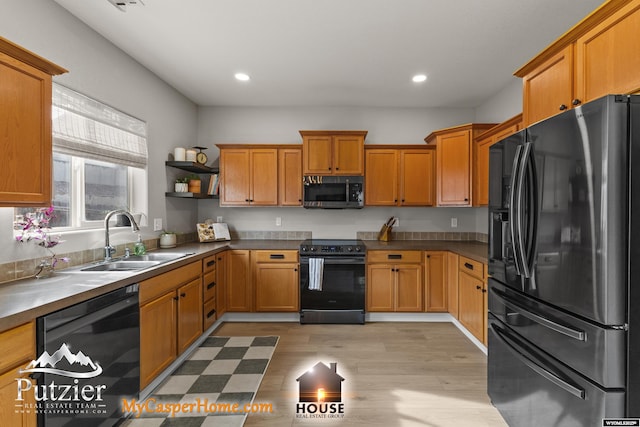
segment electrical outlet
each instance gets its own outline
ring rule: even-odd
[[[275,224],[276,226],[280,226],[282,225],[282,221],[281,217],[276,217]]]
[[[451,218],[451,227],[453,228],[457,228],[458,224],[458,222],[457,218]]]
[[[399,218],[395,218],[394,223],[393,221],[392,226],[397,227],[401,226],[400,225]]]
[[[216,218],[216,222],[218,223],[222,223],[224,221],[223,216],[217,216]]]
[[[163,229],[162,218],[154,218],[153,226],[153,230],[156,231],[160,231]]]

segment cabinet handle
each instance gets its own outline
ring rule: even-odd
[[[175,296],[177,297],[173,297],[173,300],[178,301],[179,299],[179,297]]]
[[[331,170],[333,168],[329,167],[328,166],[328,170]]]
[[[482,293],[486,293],[487,291],[487,290],[483,288],[482,291]]]
[[[210,311],[209,311],[206,316],[208,318],[209,318],[213,315],[215,314],[216,310],[214,309]]]
[[[336,170],[339,170],[339,167],[336,167]]]
[[[245,199],[245,202],[249,202],[250,200],[249,199]]]
[[[398,199],[396,199],[395,198],[394,203],[397,203],[398,201]]]
[[[283,259],[285,258],[284,254],[270,254],[270,259]]]
[[[469,199],[467,198],[465,198],[464,201],[469,201]]]
[[[564,104],[562,104],[559,106],[559,110],[562,111],[566,110],[567,108],[568,107]]]
[[[186,293],[181,293],[180,296],[181,297],[183,298],[186,297]]]
[[[397,271],[393,268],[391,268],[391,271],[393,272]]]
[[[476,284],[476,288],[477,290],[481,289],[481,286],[477,285]]]
[[[402,254],[389,254],[388,257],[388,259],[402,259]]]
[[[572,100],[572,104],[573,106],[577,106],[581,104],[582,102],[581,100],[576,98]]]
[[[215,265],[215,260],[210,260],[212,261],[207,262],[207,267],[211,267],[211,266]]]
[[[430,255],[426,255],[426,258],[430,258]]]
[[[208,290],[214,287],[216,283],[215,282],[211,282],[211,283],[207,285],[207,290]]]
[[[218,261],[222,261],[222,257],[220,257],[219,256]]]
[[[464,266],[468,269],[473,270],[474,268],[474,266],[472,264],[468,263],[465,262]]]

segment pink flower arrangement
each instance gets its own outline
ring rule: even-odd
[[[59,259],[51,249],[61,243],[64,243],[60,239],[60,235],[52,236],[51,233],[50,221],[55,218],[53,205],[47,208],[40,208],[33,212],[27,214],[22,220],[16,221],[15,228],[18,232],[15,238],[17,242],[23,243],[32,241],[44,248],[51,254],[51,262],[50,266],[54,267],[58,261],[67,262],[70,260],[65,257]]]

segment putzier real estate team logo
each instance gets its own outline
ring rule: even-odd
[[[55,410],[59,413],[76,413],[80,410],[89,409],[96,414],[104,413],[103,395],[107,387],[103,384],[87,384],[86,380],[99,376],[103,370],[99,363],[95,362],[81,351],[73,353],[67,344],[63,343],[58,350],[50,355],[46,350],[37,358],[18,371],[22,374],[37,373],[55,375],[48,384],[41,383],[35,384],[28,378],[16,378],[17,384],[16,410],[23,412],[39,412]],[[28,404],[25,398],[28,393],[32,393],[36,404]],[[66,377],[72,380],[72,384],[65,384],[64,378],[60,381],[60,377]]]
[[[337,363],[330,363],[329,367],[320,361],[295,380],[299,383],[299,401],[296,407],[296,418],[344,418],[344,402],[342,402],[342,383],[346,379],[337,373]]]

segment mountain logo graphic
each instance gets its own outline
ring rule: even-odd
[[[76,354],[73,354],[65,342],[63,343],[57,351],[50,355],[47,351],[44,351],[37,360],[32,360],[25,368],[20,370],[20,373],[36,373],[36,372],[60,375],[72,378],[90,378],[98,376],[102,373],[102,368],[98,363],[94,363],[91,359],[80,351]],[[78,364],[78,365],[91,368],[91,371],[80,372],[58,369],[55,368],[58,363],[64,359],[72,366]]]

